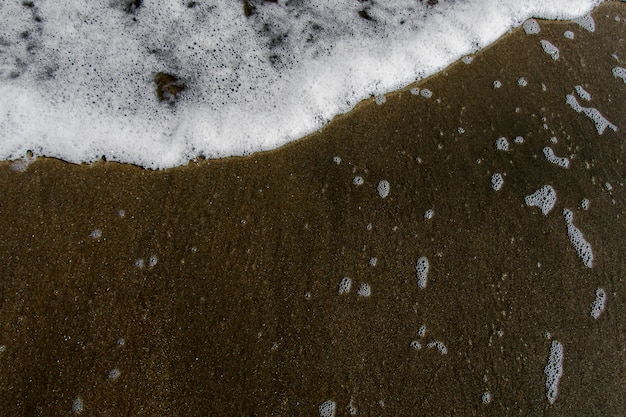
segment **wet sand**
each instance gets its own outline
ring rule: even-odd
[[[541,33],[529,36],[520,28],[475,57],[469,65],[461,62],[414,86],[388,95],[382,105],[373,98],[312,136],[274,151],[241,158],[193,162],[186,167],[156,172],[110,162],[78,166],[43,157],[26,166],[11,162],[0,165],[0,411],[7,416],[87,415],[182,416],[314,416],[327,399],[336,403],[336,415],[385,416],[424,415],[518,415],[617,416],[626,414],[625,297],[625,181],[626,83],[611,72],[617,66],[626,67],[626,4],[610,2],[596,10],[594,34],[573,23],[541,23]],[[555,403],[547,401],[544,370],[554,339],[564,346],[563,373]],[[593,249],[593,267],[587,268],[569,238],[563,209],[573,212],[573,222]],[[599,134],[591,119],[566,104],[566,95],[573,94],[580,105],[595,108],[619,129]],[[548,215],[525,203],[525,197],[546,185],[553,186],[558,199]],[[430,263],[426,288],[418,287],[415,262],[424,255]],[[606,308],[596,320],[589,313],[599,287],[606,292]],[[567,170],[547,160],[542,150],[547,147],[571,161]],[[540,46],[543,38],[558,46],[560,58],[554,61]],[[350,292],[337,293],[344,276],[353,280]],[[381,180],[389,181],[389,194],[383,199],[377,189]],[[573,91],[577,84],[593,96],[587,102]],[[492,188],[492,174],[502,173],[502,189]],[[432,98],[412,94],[410,88],[430,89]],[[509,139],[507,152],[496,148],[499,136]],[[371,296],[358,295],[361,284],[369,284]],[[567,29],[575,33],[574,40],[562,36]]]

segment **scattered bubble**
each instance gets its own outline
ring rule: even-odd
[[[98,239],[102,237],[102,231],[99,229],[95,229],[90,233],[89,237],[93,239]]]
[[[495,145],[497,150],[504,151],[508,151],[509,149],[509,145],[508,140],[504,137],[500,137],[496,140]]]
[[[463,63],[468,64],[469,64],[474,60],[474,56],[468,55],[466,56],[465,56],[461,59]]]
[[[483,393],[481,399],[484,405],[485,404],[489,404],[492,400],[492,395],[489,391]]]
[[[567,233],[571,243],[574,247],[578,255],[583,261],[583,262],[588,268],[592,268],[593,261],[594,257],[592,251],[591,246],[585,239],[582,233],[573,223],[573,212],[568,209],[564,209],[563,214],[567,227]]]
[[[575,35],[574,36],[574,32],[568,30],[564,32],[563,35],[566,39],[574,39]]]
[[[355,178],[354,176],[353,183],[354,185],[359,186],[363,184],[364,182],[363,178],[360,176],[356,176]]]
[[[556,200],[556,193],[553,187],[549,185],[545,185],[539,189],[532,194],[525,197],[525,201],[526,205],[532,207],[534,206],[539,208],[544,215],[547,215],[553,208],[555,204]]]
[[[558,60],[559,56],[559,49],[554,45],[548,41],[546,40],[541,40],[540,42],[543,49],[548,55],[550,55],[553,60]]]
[[[428,220],[433,218],[434,214],[435,214],[433,209],[428,209],[423,215],[424,219]]]
[[[120,369],[114,368],[109,372],[108,377],[109,379],[114,380],[118,378],[119,378],[120,374],[121,374],[119,370]]]
[[[548,161],[560,167],[567,169],[569,166],[570,162],[568,158],[564,157],[558,157],[555,155],[553,150],[549,147],[545,147],[543,150],[544,155]]]
[[[385,103],[386,103],[386,97],[383,95],[376,95],[375,98],[375,102],[377,105],[381,105]]]
[[[540,27],[538,23],[535,19],[528,19],[522,25],[524,30],[526,34],[536,34],[540,33]]]
[[[0,353],[4,353],[6,350],[6,346],[4,345],[0,345]]]
[[[414,87],[416,88],[411,88],[410,90],[411,94],[415,95],[419,95],[420,91],[420,88]]]
[[[504,182],[503,179],[502,174],[498,173],[494,173],[491,178],[491,181],[492,187],[495,191],[499,191],[502,187]]]
[[[124,218],[126,215],[125,211],[126,210],[121,209],[117,210],[117,213],[120,218]]]
[[[141,269],[142,268],[144,267],[144,259],[140,258],[138,259],[136,259],[134,264],[135,264],[136,267]]]
[[[574,88],[577,94],[583,99],[587,101],[590,101],[591,99],[591,94],[585,90],[582,86],[578,85],[577,84]]]
[[[418,333],[418,337],[422,338],[425,337],[426,333],[426,329],[425,325],[421,325],[418,330],[417,335]]]
[[[418,287],[422,289],[426,288],[429,269],[429,263],[428,259],[424,256],[417,259],[416,265],[416,269],[417,283]]]
[[[497,80],[496,79],[493,83],[493,87],[496,88],[496,89],[501,87],[502,85],[501,81]]]
[[[375,257],[374,257],[369,260],[369,265],[373,267],[375,267],[377,264],[378,259]]]
[[[424,88],[425,89],[421,89],[420,92],[419,92],[422,97],[427,98],[431,98],[433,94],[431,90]]]
[[[586,198],[584,198],[581,202],[581,208],[584,210],[588,210],[590,205],[590,200]]]
[[[518,85],[522,87],[523,87],[527,86],[528,82],[527,81],[524,77],[520,77],[517,82]]]
[[[84,408],[83,401],[81,397],[77,397],[77,398],[73,400],[72,405],[72,412],[76,414],[80,413],[82,412]]]
[[[523,144],[524,142],[524,138],[521,136],[516,136],[518,137],[514,138],[514,143],[519,144]]]
[[[415,340],[410,343],[410,347],[417,350],[421,349],[422,347],[421,343],[418,341]]]
[[[125,339],[123,338],[119,338],[116,343],[117,343],[118,346],[122,346],[125,345]]]
[[[345,294],[350,292],[352,284],[352,280],[348,277],[343,277],[339,284],[338,293],[339,294]]]
[[[336,404],[334,401],[330,400],[325,400],[318,408],[318,412],[320,417],[335,417],[336,409]]]
[[[448,352],[447,348],[443,342],[439,341],[432,341],[427,344],[428,349],[436,348],[439,352],[441,354],[445,356]]]
[[[612,185],[608,182],[605,183],[605,187],[608,191],[612,191],[613,189]]]
[[[381,180],[377,186],[377,190],[381,198],[386,198],[388,195],[390,191],[390,185],[388,181],[386,180]]]
[[[333,162],[338,165],[340,164],[342,160],[341,159],[339,156],[335,156],[334,158],[333,156]]]
[[[563,347],[561,343],[555,340],[551,344],[548,361],[544,369],[544,373],[546,376],[545,386],[547,390],[546,397],[551,405],[555,402],[558,395],[558,385],[563,373],[563,361],[564,357],[563,352]]]
[[[158,260],[158,257],[155,255],[153,255],[148,258],[148,265],[149,267],[153,267],[157,264]]]
[[[594,32],[595,30],[595,22],[592,16],[588,14],[588,15],[583,16],[578,18],[572,19],[572,22],[576,23],[580,26],[586,30],[590,32]]]
[[[614,67],[612,71],[612,72],[614,76],[622,79],[625,84],[626,82],[626,68],[618,67]]]
[[[596,297],[591,306],[591,310],[590,314],[594,319],[598,319],[605,308],[606,298],[606,292],[602,288],[598,288],[595,293]]]
[[[361,283],[363,284],[360,284],[357,294],[360,296],[365,297],[370,297],[371,295],[371,289],[370,285],[366,283]]]
[[[566,103],[569,104],[572,109],[579,113],[583,113],[593,121],[598,134],[602,135],[607,127],[615,131],[619,130],[616,126],[606,119],[596,108],[586,107],[581,106],[578,102],[575,96],[569,93],[566,97]]]

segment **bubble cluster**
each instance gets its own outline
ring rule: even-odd
[[[524,30],[526,34],[536,34],[540,33],[540,27],[538,23],[535,19],[528,19],[522,25]]]
[[[595,293],[596,297],[594,301],[592,302],[590,315],[595,319],[598,319],[604,310],[607,296],[606,297],[606,293],[603,288],[598,288]]]
[[[428,277],[429,269],[430,267],[428,259],[424,256],[419,257],[416,263],[416,271],[417,283],[418,287],[422,289],[426,288]]]
[[[378,193],[381,198],[385,198],[389,195],[390,189],[390,185],[388,181],[386,180],[381,180],[378,185],[377,188]]]
[[[556,201],[556,193],[553,187],[549,185],[545,185],[539,189],[532,194],[525,196],[525,202],[527,206],[538,207],[545,216],[553,209]]]
[[[339,284],[338,293],[339,294],[346,294],[350,292],[352,284],[352,280],[348,277],[343,277]]]
[[[570,162],[568,158],[564,157],[557,157],[551,147],[545,147],[543,150],[544,155],[548,161],[560,167],[567,169],[569,166]]]
[[[558,395],[558,388],[559,382],[563,374],[563,362],[564,356],[563,347],[561,343],[555,340],[551,344],[548,361],[544,369],[544,373],[546,377],[545,386],[547,390],[546,397],[551,405],[555,402]]]
[[[541,40],[540,42],[543,50],[554,60],[558,60],[559,59],[559,55],[560,53],[558,48],[550,42],[547,40]]]
[[[502,174],[498,173],[494,173],[491,178],[491,183],[492,187],[495,191],[499,191],[502,187],[504,183],[503,177]]]
[[[334,401],[330,400],[325,400],[318,408],[318,412],[320,417],[335,417],[336,409],[336,404]]]
[[[568,209],[564,209],[563,214],[567,227],[567,232],[570,242],[574,247],[579,257],[582,259],[585,266],[592,268],[594,258],[590,244],[584,237],[582,233],[573,223],[573,212]]]

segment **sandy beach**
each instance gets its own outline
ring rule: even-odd
[[[487,49],[413,86],[363,103],[314,134],[277,150],[238,158],[192,161],[188,166],[159,171],[108,162],[77,166],[50,158],[2,163],[0,170],[0,416],[102,415],[106,416],[318,416],[332,401],[335,416],[460,416],[475,415],[618,416],[626,414],[625,183],[626,81],[615,68],[626,67],[626,4],[611,1],[594,11],[594,33],[573,22],[539,22],[541,32],[529,35],[520,27]],[[555,340],[563,347],[562,373],[554,401],[549,400],[546,369]],[[556,194],[553,206],[548,197],[534,207],[531,196],[548,186]],[[542,39],[559,46],[558,60],[544,50]],[[594,318],[594,304],[603,292],[602,308]],[[428,261],[428,270],[420,281],[420,260]]]

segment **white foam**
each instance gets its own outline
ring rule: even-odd
[[[497,80],[496,79],[493,83],[493,87],[496,88],[500,88],[502,85],[501,81]]]
[[[102,237],[102,231],[99,229],[95,229],[93,230],[92,230],[89,236],[90,238],[94,239],[98,239]]]
[[[439,352],[441,354],[445,356],[448,352],[447,348],[443,342],[439,341],[432,341],[427,344],[427,347],[431,349],[436,348]]]
[[[363,185],[364,181],[362,177],[361,176],[357,176],[353,178],[353,184],[357,186]]]
[[[551,147],[544,147],[543,151],[544,155],[548,161],[560,167],[567,169],[569,166],[570,162],[568,158],[566,157],[557,157]]]
[[[425,325],[421,325],[417,333],[418,333],[418,337],[423,338],[426,334],[426,329]]]
[[[420,95],[425,98],[431,98],[433,94],[431,90],[425,88],[420,90]]]
[[[578,255],[583,261],[583,262],[588,268],[592,268],[594,256],[593,255],[591,246],[587,240],[584,237],[582,233],[573,223],[573,212],[568,209],[564,209],[563,214],[567,227],[567,232],[570,242],[574,247]]]
[[[509,144],[507,138],[503,137],[500,137],[496,140],[495,145],[497,150],[506,151],[510,150],[509,149]]]
[[[334,417],[336,412],[336,404],[334,401],[330,400],[325,400],[318,408],[318,412],[320,417]]]
[[[626,68],[620,67],[614,67],[612,71],[614,77],[618,77],[622,79],[625,84],[626,82]]]
[[[83,401],[81,397],[78,397],[74,399],[72,403],[72,412],[76,414],[80,413],[83,411],[84,407]]]
[[[523,77],[520,77],[517,82],[519,86],[524,87],[528,85],[528,84],[527,80]]]
[[[596,297],[591,306],[591,310],[590,314],[594,319],[598,319],[605,308],[606,298],[606,292],[602,288],[598,288],[595,293]]]
[[[425,211],[423,215],[424,219],[428,220],[433,218],[434,214],[435,214],[433,209],[429,209]]]
[[[492,395],[489,391],[483,393],[481,399],[484,405],[485,404],[489,404],[492,400]]]
[[[589,199],[585,198],[581,201],[581,207],[583,210],[587,210],[589,209],[590,201]]]
[[[370,297],[371,295],[371,289],[370,285],[366,283],[361,283],[363,284],[360,284],[357,294],[362,297]]]
[[[418,350],[422,348],[422,346],[420,342],[415,340],[410,343],[411,348]]]
[[[429,270],[429,263],[428,259],[424,256],[417,259],[416,266],[416,271],[417,283],[418,287],[422,289],[426,288]]]
[[[491,178],[491,183],[492,187],[495,191],[499,191],[502,188],[504,181],[501,173],[494,173]]]
[[[339,156],[335,156],[334,158],[333,156],[333,162],[338,165],[341,163],[341,158]]]
[[[595,30],[595,22],[592,16],[588,14],[571,20],[586,30],[590,32],[594,32]]]
[[[566,39],[570,39],[570,40],[574,39],[575,35],[574,32],[568,30],[564,32],[563,35]]]
[[[108,375],[108,378],[112,380],[116,380],[121,374],[121,372],[116,368],[115,368],[111,370]]]
[[[352,284],[352,280],[348,277],[343,277],[339,284],[338,293],[339,294],[345,294],[350,292]]]
[[[538,23],[535,19],[528,19],[522,25],[524,30],[526,34],[536,34],[540,33],[540,27]]]
[[[578,85],[577,84],[574,88],[577,94],[583,99],[587,101],[590,101],[591,99],[591,94],[585,90],[582,86]]]
[[[556,193],[553,187],[549,185],[545,185],[539,189],[532,194],[525,196],[525,202],[527,206],[534,206],[539,208],[544,215],[547,215],[553,208],[555,204],[556,200]]]
[[[541,40],[540,42],[543,49],[548,55],[550,55],[553,60],[557,60],[559,59],[560,53],[559,49],[553,44],[547,40]]]
[[[377,188],[378,193],[381,198],[385,198],[389,195],[390,189],[390,185],[388,181],[386,180],[381,180],[378,185]]]
[[[370,266],[375,267],[377,265],[378,259],[379,258],[374,257],[372,258],[370,258],[369,263]]]
[[[158,257],[155,255],[151,255],[148,259],[148,266],[150,267],[154,267],[158,262]]]
[[[575,111],[579,113],[583,113],[593,121],[598,134],[602,135],[607,127],[614,131],[618,130],[617,126],[616,126],[606,119],[596,108],[586,107],[581,106],[574,95],[568,94],[566,97],[566,103],[572,107]]]
[[[563,347],[561,343],[555,340],[551,344],[548,361],[544,369],[544,373],[546,376],[545,386],[547,391],[546,396],[551,405],[555,402],[558,395],[558,385],[563,373],[563,362],[564,356]]]
[[[524,142],[524,138],[521,136],[516,136],[518,137],[514,138],[514,143],[519,144],[523,144]]]
[[[442,2],[432,7],[414,0],[366,3],[371,21],[359,17],[363,2],[332,0],[254,2],[254,13],[246,17],[240,1],[197,2],[145,1],[129,14],[123,1],[67,1],[39,0],[34,7],[24,7],[20,1],[4,2],[0,9],[2,46],[0,68],[0,159],[21,159],[30,148],[34,153],[76,162],[97,161],[104,155],[108,161],[128,162],[155,169],[183,165],[196,156],[219,157],[273,149],[321,128],[334,116],[347,111],[367,97],[378,97],[435,73],[460,58],[489,45],[513,27],[532,17],[569,19],[588,13],[600,0],[469,0],[461,2]],[[170,92],[163,95],[177,98],[175,103],[158,101],[155,77],[159,72],[177,77],[165,78],[170,88],[186,87],[180,94]]]

